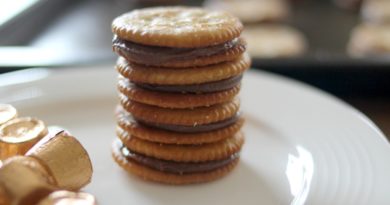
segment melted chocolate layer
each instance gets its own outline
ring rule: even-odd
[[[226,79],[218,81],[200,84],[188,85],[160,85],[144,84],[138,83],[136,84],[137,86],[148,90],[166,92],[192,93],[206,93],[222,91],[230,89],[240,84],[242,77],[242,75],[238,75],[231,78]]]
[[[121,149],[122,154],[128,159],[156,170],[178,174],[185,174],[211,171],[220,168],[229,164],[234,160],[239,158],[239,153],[235,153],[228,158],[223,160],[198,163],[186,163],[182,162],[182,163],[178,162],[163,160],[145,156],[137,153],[132,152],[124,146]]]
[[[136,62],[143,62],[150,65],[158,65],[166,62],[173,61],[178,61],[189,60],[194,59],[200,57],[209,56],[224,52],[238,45],[244,44],[237,38],[225,43],[217,45],[205,47],[197,48],[180,48],[164,47],[152,46],[144,45],[124,40],[119,38],[115,35],[113,39],[113,47],[120,50],[125,57],[131,59]]]
[[[146,126],[162,129],[176,132],[189,133],[207,132],[223,128],[233,124],[237,122],[240,117],[240,113],[237,113],[236,115],[231,118],[221,121],[213,123],[200,125],[188,126],[179,125],[165,124],[156,123],[148,122],[133,118],[138,122]]]

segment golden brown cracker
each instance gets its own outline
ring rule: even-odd
[[[290,12],[289,6],[287,1],[283,0],[244,0],[246,1],[238,0],[206,0],[205,3],[205,7],[215,10],[222,10],[230,13],[237,17],[245,24],[264,23],[285,21],[288,17]]]
[[[385,57],[385,58],[389,55],[390,51],[390,24],[381,24],[379,25],[363,23],[355,27],[351,34],[351,38],[350,38],[347,49],[350,56],[359,58],[364,57],[376,56],[377,57]]]
[[[213,131],[208,132],[192,133],[181,133],[154,128],[145,126],[138,123],[133,119],[128,117],[123,114],[118,114],[117,117],[118,126],[121,128],[117,130],[117,134],[121,136],[120,138],[124,140],[129,139],[131,135],[144,140],[158,143],[169,144],[178,144],[189,145],[193,144],[196,145],[215,142],[223,140],[234,135],[240,130],[244,123],[244,118],[241,116],[237,122],[224,128]]]
[[[140,103],[130,100],[126,97],[122,95],[120,98],[120,102],[122,106],[126,111],[130,113],[137,119],[147,122],[165,124],[180,125],[189,126],[193,126],[212,123],[225,120],[230,118],[234,116],[239,110],[240,104],[238,98],[236,98],[231,101],[220,104],[218,104],[208,107],[200,107],[192,109],[174,109],[162,108],[155,106],[148,105]]]
[[[364,21],[369,23],[376,24],[386,24],[390,23],[390,1],[386,0],[372,0],[368,1],[363,1],[363,2],[361,10],[361,15]]]
[[[294,57],[299,56],[304,54],[307,49],[307,44],[306,39],[300,31],[292,27],[284,25],[272,24],[265,24],[263,25],[257,25],[245,27],[245,30],[242,35],[247,40],[248,44],[247,50],[250,55],[255,58],[283,58]]]
[[[141,103],[160,107],[165,108],[177,108],[181,109],[184,108],[207,107],[213,105],[230,101],[237,95],[240,90],[240,85],[234,87],[230,89],[218,92],[198,94],[182,93],[174,93],[153,91],[141,88],[131,83],[124,79],[119,79],[118,85],[118,89],[121,94],[120,99],[124,96],[131,100]]]
[[[146,45],[187,48],[202,47],[223,43],[233,39],[239,36],[243,28],[243,26],[237,18],[227,13],[218,11],[207,11],[201,8],[181,7],[156,7],[151,8],[136,10],[122,15],[116,18],[112,23],[112,31],[122,39]]]
[[[251,61],[249,56],[245,53],[233,61],[202,67],[193,67],[177,69],[171,68],[152,67],[135,64],[130,63],[121,57],[118,60],[116,66],[117,71],[123,76],[133,82],[142,83],[164,85],[181,85],[198,84],[216,81],[225,79],[242,74],[243,72],[249,68]]]
[[[125,135],[127,136],[119,135],[124,133],[119,130],[116,131],[120,131],[117,134],[125,146],[132,151],[148,156],[160,159],[175,161],[180,162],[198,162],[218,160],[226,159],[233,154],[239,152],[244,142],[244,135],[240,132],[239,132],[232,136],[221,141],[213,143],[198,145],[183,145],[163,144],[146,141],[133,136]]]
[[[128,172],[133,174],[146,180],[162,183],[180,185],[188,184],[201,183],[215,180],[220,178],[226,175],[233,170],[233,168],[239,163],[239,157],[227,165],[218,169],[212,171],[180,175],[178,174],[168,173],[152,169],[135,162],[124,157],[120,150],[121,148],[121,143],[115,140],[113,144],[112,151],[112,155],[117,164]]]

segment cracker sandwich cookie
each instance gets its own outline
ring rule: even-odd
[[[290,11],[288,1],[284,0],[244,0],[246,1],[238,0],[205,0],[204,7],[217,10],[223,10],[235,15],[237,17],[245,24],[263,23],[278,22],[284,21],[288,18]]]
[[[386,24],[381,25],[377,24],[362,24],[358,26],[352,31],[350,40],[347,47],[349,55],[353,57],[357,57],[359,58],[364,57],[368,57],[387,58],[390,54],[390,25]]]
[[[119,56],[116,66],[119,75],[117,83],[119,102],[115,115],[117,122],[116,133],[118,137],[113,143],[112,154],[115,161],[125,170],[146,180],[170,184],[187,184],[211,181],[226,176],[238,163],[241,149],[245,141],[244,136],[240,131],[244,121],[240,111],[240,102],[237,96],[240,90],[243,74],[250,66],[250,59],[246,51],[246,41],[240,36],[244,26],[236,17],[224,12],[206,10],[194,7],[158,7],[136,10],[119,16],[112,22],[113,40],[113,49]]]
[[[296,57],[304,54],[307,47],[307,43],[305,38],[301,32],[291,27],[285,25],[279,24],[261,24],[263,25],[258,25],[246,27],[243,35],[247,40],[249,44],[248,49],[249,54],[253,57],[258,58],[283,58]]]
[[[363,20],[370,23],[382,24],[386,24],[390,23],[390,1],[386,0],[367,0],[366,2],[365,0],[362,6],[361,13]]]

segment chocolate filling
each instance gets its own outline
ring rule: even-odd
[[[119,54],[130,60],[140,63],[151,65],[159,65],[167,62],[174,61],[180,61],[191,60],[200,57],[209,56],[224,52],[236,46],[243,45],[243,41],[237,38],[225,43],[206,47],[194,48],[182,48],[164,47],[152,46],[144,45],[121,39],[115,35],[113,39],[113,48],[120,50]]]
[[[186,133],[190,133],[207,132],[223,128],[233,124],[237,122],[240,117],[240,113],[237,113],[236,115],[228,119],[221,121],[213,123],[207,124],[198,125],[190,126],[179,125],[167,124],[156,123],[143,121],[144,120],[137,119],[133,117],[137,122],[143,125],[160,129],[177,132]]]
[[[148,90],[166,92],[192,93],[206,93],[222,91],[230,89],[240,84],[242,77],[242,75],[238,75],[230,78],[218,81],[200,84],[186,85],[158,85],[148,84],[136,83],[137,86]]]
[[[163,160],[145,156],[144,155],[132,152],[123,145],[121,148],[121,153],[128,159],[134,161],[138,163],[159,171],[173,173],[183,175],[181,174],[185,174],[203,172],[211,171],[225,166],[235,160],[239,158],[239,153],[235,153],[228,158],[223,160],[204,162],[199,163],[183,162],[178,162]]]

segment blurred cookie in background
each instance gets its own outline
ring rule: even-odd
[[[375,24],[363,24],[356,27],[352,32],[350,41],[348,45],[348,52],[350,56],[355,57],[365,57],[372,56],[381,57],[390,56],[390,24],[381,24],[383,25]]]
[[[349,10],[355,10],[355,11],[359,10],[360,7],[362,3],[362,0],[333,0],[333,1],[338,7]]]
[[[254,58],[281,58],[296,57],[301,55],[305,53],[307,46],[306,40],[301,32],[291,27],[285,25],[269,24],[265,24],[263,25],[259,25],[246,27],[243,33],[243,36],[247,42],[249,54]]]
[[[133,3],[135,3],[135,7],[145,7],[162,6],[169,6],[181,4],[185,3],[184,0],[133,0]]]
[[[390,23],[390,0],[365,0],[363,4],[362,9],[361,11],[363,20],[367,22],[376,23]]]
[[[278,22],[283,21],[288,17],[290,11],[289,6],[287,2],[283,0],[229,0],[208,0],[203,4],[206,8],[214,10],[223,10],[228,12],[234,15],[240,19],[244,24],[247,23]]]

